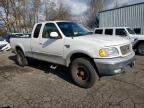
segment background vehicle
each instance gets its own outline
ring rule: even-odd
[[[23,36],[24,33],[11,33],[11,36],[14,37],[18,37]]]
[[[103,34],[107,35],[120,36],[124,38],[128,39],[132,42],[133,46],[133,49],[139,53],[139,54],[144,55],[144,35],[140,35],[135,33],[134,30],[131,29],[127,27],[107,27],[105,28],[97,28],[94,30],[95,34]]]
[[[4,38],[0,37],[0,51],[6,51],[11,49],[10,45]]]
[[[81,25],[78,24],[73,22],[65,21],[52,21],[50,22],[44,22],[35,24],[34,28],[33,29],[31,37],[11,38],[10,42],[12,47],[12,49],[16,51],[18,64],[22,66],[28,65],[29,59],[28,60],[29,57],[49,62],[56,64],[63,65],[70,68],[71,74],[72,77],[75,83],[80,86],[86,88],[92,87],[100,75],[112,75],[120,73],[124,71],[126,67],[130,66],[131,68],[133,65],[135,60],[134,59],[135,53],[133,52],[131,42],[128,40],[120,37],[116,37],[110,36],[108,39],[106,35],[101,36],[93,34],[88,30]]]

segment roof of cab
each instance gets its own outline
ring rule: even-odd
[[[48,23],[52,23],[63,22],[75,22],[73,21],[46,21],[37,23],[36,24]]]
[[[130,28],[128,27],[102,27],[100,28],[94,28],[97,29],[109,29],[122,28]]]

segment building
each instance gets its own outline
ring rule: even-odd
[[[99,23],[99,27],[122,27],[124,26],[129,27],[135,30],[136,33],[140,34],[144,34],[144,2],[136,4],[135,4],[121,7],[113,9],[107,10],[106,10],[99,12],[99,19],[100,19]]]

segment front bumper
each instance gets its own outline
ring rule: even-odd
[[[127,67],[133,67],[135,64],[135,53],[133,52],[132,54],[126,57],[122,57],[110,59],[94,59],[94,61],[96,65],[100,75],[113,75],[121,73],[125,71]]]

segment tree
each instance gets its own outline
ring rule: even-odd
[[[49,1],[45,0],[45,12],[46,20],[52,20],[50,21],[55,20],[70,20],[71,18],[71,12],[68,8],[64,7],[64,5],[62,3],[58,4],[58,3],[53,1]]]
[[[1,22],[3,22],[9,31],[10,29],[11,31],[11,28],[9,20],[10,9],[8,0],[1,0],[0,3],[1,12],[0,13],[0,18]]]
[[[93,28],[94,27],[98,27],[99,23],[98,16],[98,12],[102,10],[103,8],[103,0],[89,0],[88,3],[88,5],[89,7],[84,16],[88,27]]]
[[[35,20],[34,21],[35,23],[38,22],[39,18],[39,10],[41,6],[41,0],[33,0],[33,11]]]
[[[61,3],[58,8],[56,12],[56,14],[54,18],[51,20],[70,20],[71,18],[71,11],[63,6],[63,4]]]
[[[42,0],[4,0],[0,0],[0,26],[4,28],[6,28],[7,31],[12,32],[31,32],[33,25],[41,20],[39,16],[47,17],[46,18],[46,20],[65,20],[70,19],[71,15],[69,10],[61,4],[54,2],[54,0],[43,0],[45,2],[42,2]]]

